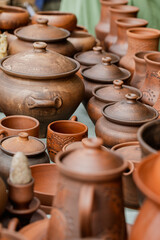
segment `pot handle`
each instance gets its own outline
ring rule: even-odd
[[[71,121],[77,121],[78,120],[77,115],[76,117],[75,115],[71,117]]]
[[[50,107],[50,108],[53,107],[57,109],[58,109],[62,106],[63,102],[61,97],[57,96],[56,96],[51,100],[41,99],[37,99],[31,96],[29,97],[28,97],[27,101],[27,105],[29,109],[37,108]]]
[[[13,218],[9,221],[8,228],[9,230],[14,231],[15,231],[19,223],[19,219],[17,218]]]
[[[0,130],[0,139],[1,139],[7,135],[7,132],[4,130]],[[1,135],[2,135],[2,136],[1,137]]]
[[[87,185],[83,185],[80,192],[79,203],[79,213],[80,231],[81,237],[87,237],[92,235],[91,222],[91,216],[93,208],[94,202],[94,186]]]

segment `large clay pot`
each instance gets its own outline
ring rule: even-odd
[[[122,190],[122,172],[126,169],[127,165],[121,158],[108,151],[104,151],[101,149],[102,139],[83,139],[84,148],[76,149],[58,153],[56,157],[56,163],[60,173],[56,197],[53,202],[53,207],[49,224],[48,236],[48,240],[55,239],[53,240],[76,239],[82,237],[101,237],[105,239],[126,240],[126,231],[124,214]]]
[[[48,124],[54,120],[67,119],[72,115],[82,100],[84,95],[84,86],[82,80],[74,74],[79,68],[80,66],[78,62],[72,59],[67,58],[55,52],[46,50],[46,44],[42,42],[32,44],[34,45],[34,49],[27,52],[24,52],[13,55],[6,58],[1,62],[0,81],[1,86],[0,91],[0,106],[5,115],[28,115],[37,118],[40,123],[40,137],[45,137]]]
[[[112,147],[117,144],[122,143],[129,141],[136,141],[137,139],[137,132],[140,126],[147,122],[151,121],[157,118],[158,118],[158,112],[153,108],[147,105],[145,105],[136,100],[137,98],[136,94],[135,94],[129,93],[131,94],[126,94],[126,99],[116,103],[111,103],[106,105],[103,109],[103,117],[99,118],[97,122],[96,123],[95,131],[97,136],[103,138],[105,147]]]
[[[127,54],[121,58],[120,62],[120,66],[125,68],[129,70],[132,73],[134,73],[135,68],[134,55],[136,52],[143,51],[158,51],[159,39],[160,35],[160,31],[156,29],[148,28],[132,28],[127,30],[128,42],[128,47]]]
[[[32,46],[33,42],[38,41],[45,41],[47,44],[47,49],[55,51],[63,55],[68,56],[73,56],[76,52],[74,46],[66,39],[70,36],[70,32],[67,30],[55,27],[48,25],[48,20],[46,19],[37,19],[37,24],[27,26],[19,28],[14,31],[15,36],[18,38],[10,42],[8,52],[9,50],[9,54],[14,54],[32,49]]]
[[[118,19],[115,21],[117,25],[117,38],[116,42],[109,47],[109,52],[115,53],[120,57],[126,55],[128,47],[127,30],[127,29],[135,27],[143,27],[147,26],[148,23],[149,22],[143,19],[135,18],[120,18],[122,19]]]
[[[109,7],[117,5],[124,5],[128,3],[128,1],[126,0],[100,0],[101,8],[100,20],[98,24],[96,25],[95,30],[97,39],[99,39],[102,46],[104,46],[104,40],[108,33],[109,33],[110,29],[110,14]]]
[[[126,5],[128,6],[122,5],[118,6],[114,6],[109,8],[110,14],[110,29],[109,34],[105,37],[104,44],[106,50],[108,50],[110,46],[116,42],[117,38],[117,26],[115,21],[118,19],[125,17],[129,17],[134,18],[136,17],[139,10],[140,9],[134,6],[132,6]]]
[[[148,240],[150,239],[155,240],[159,240],[159,227],[160,205],[160,193],[159,189],[160,181],[159,169],[160,165],[160,153],[156,153],[158,154],[153,154],[143,159],[143,160],[139,165],[134,173],[134,179],[139,189],[145,194],[146,198],[146,199],[141,208],[138,216],[136,219],[135,223],[132,228],[131,234],[129,239],[132,240]]]

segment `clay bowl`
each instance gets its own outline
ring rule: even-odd
[[[54,197],[56,193],[57,184],[58,176],[58,170],[56,165],[54,164],[40,164],[36,165],[30,166],[32,174],[33,177],[35,182],[34,185],[34,196],[38,198],[43,206],[52,206],[52,202]]]

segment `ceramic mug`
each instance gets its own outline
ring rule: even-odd
[[[27,132],[29,136],[39,137],[39,121],[36,119],[32,117],[23,115],[11,115],[13,116],[4,117],[4,118],[0,120],[0,138],[2,138],[8,136],[17,135],[21,132]]]
[[[51,123],[48,125],[47,134],[47,149],[51,160],[54,162],[54,158],[57,153],[62,150],[64,146],[68,143],[73,142],[80,141],[84,138],[88,136],[88,127],[84,124],[80,122],[77,122],[77,118],[78,117],[74,116],[70,119],[72,120],[63,120],[55,121]]]

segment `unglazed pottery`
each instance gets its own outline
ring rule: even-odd
[[[126,5],[128,6],[123,5],[113,6],[109,8],[110,14],[110,29],[109,34],[105,37],[104,42],[105,49],[108,50],[110,46],[116,42],[117,38],[117,29],[116,20],[125,17],[129,17],[134,18],[136,17],[139,10],[139,8],[134,6],[132,6]]]
[[[48,125],[47,136],[47,149],[51,160],[54,161],[55,155],[60,151],[61,151],[64,145],[71,142],[79,141],[88,136],[88,128],[85,124],[75,121],[78,119],[74,116],[70,119],[72,120],[61,120],[53,122]]]
[[[84,145],[84,149],[77,149],[58,153],[56,156],[56,163],[60,172],[57,193],[53,203],[53,207],[49,224],[48,233],[48,240],[52,239],[56,240],[71,239],[90,237],[100,237],[105,239],[126,240],[126,230],[124,214],[122,190],[122,172],[126,169],[127,165],[122,159],[113,153],[108,151],[104,151],[101,149],[102,139],[86,139],[88,138],[82,140]]]
[[[7,202],[7,197],[6,186],[4,182],[0,176],[0,218],[1,216],[5,210],[5,209]]]
[[[135,69],[135,65],[134,58],[133,58],[135,53],[141,51],[158,51],[159,39],[160,35],[160,31],[156,29],[148,28],[132,28],[127,30],[128,44],[128,49],[126,55],[121,58],[120,62],[120,66],[125,68],[128,69],[133,75],[133,73]]]
[[[102,118],[102,110],[104,106],[108,103],[117,102],[122,100],[125,99],[125,95],[128,93],[134,93],[137,95],[137,99],[139,99],[142,97],[142,93],[137,89],[126,85],[123,85],[123,81],[121,80],[115,80],[114,79],[113,84],[108,84],[104,86],[100,86],[95,88],[94,89],[92,92],[93,95],[88,102],[87,107],[87,111],[89,116],[93,122],[94,124],[101,116]]]
[[[76,28],[77,20],[76,15],[72,13],[65,12],[53,11],[38,11],[32,18],[32,24],[38,23],[37,22],[36,20],[39,18],[43,18],[48,19],[48,24],[54,26],[61,28],[67,29],[68,31],[72,31]]]
[[[128,93],[130,94],[126,94],[126,100],[123,100],[119,102],[107,104],[103,109],[102,114],[103,112],[103,117],[99,118],[96,123],[95,131],[97,136],[103,138],[105,147],[112,147],[117,144],[122,143],[129,141],[136,141],[137,139],[137,132],[140,126],[147,122],[151,121],[157,118],[158,118],[159,114],[158,113],[155,109],[136,100],[137,98],[136,94],[132,93]]]
[[[160,179],[159,171],[160,161],[160,153],[156,153],[158,154],[152,154],[143,159],[143,160],[139,165],[134,173],[134,179],[138,187],[143,193],[146,197],[146,199],[141,208],[139,214],[136,219],[135,223],[132,229],[131,234],[129,239],[132,240],[148,240],[150,239],[155,240],[159,240],[159,226],[160,204],[160,193],[159,189]]]
[[[20,115],[20,114],[32,116],[39,120],[40,124],[40,137],[46,137],[47,126],[51,121],[62,119],[68,119],[76,109],[82,100],[84,95],[84,85],[81,79],[75,74],[78,70],[80,66],[78,62],[72,59],[63,56],[55,52],[46,49],[47,45],[43,42],[37,42],[33,44],[33,49],[27,52],[21,53],[4,58],[0,65],[0,82],[1,86],[0,91],[0,106],[5,115]]]
[[[104,39],[109,32],[110,30],[110,14],[109,7],[117,5],[124,5],[128,3],[128,1],[126,0],[100,0],[101,8],[100,20],[96,26],[95,28],[96,36],[100,41],[102,46],[104,46]]]
[[[109,52],[115,53],[120,57],[126,55],[128,47],[127,30],[127,29],[135,27],[143,27],[147,26],[148,23],[149,22],[143,19],[135,18],[120,18],[122,19],[118,19],[115,21],[117,26],[117,38],[116,42],[109,47]]]

